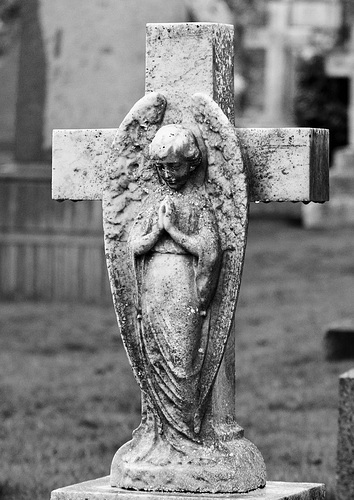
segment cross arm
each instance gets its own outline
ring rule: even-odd
[[[237,129],[243,155],[246,161],[249,175],[250,201],[284,201],[323,202],[329,200],[328,187],[328,131],[322,129],[296,128],[277,129],[273,128],[263,129]],[[53,159],[52,198],[58,200],[101,200],[103,191],[105,174],[105,166],[116,129],[79,129],[77,130],[55,130],[53,134]]]

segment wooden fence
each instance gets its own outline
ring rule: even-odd
[[[101,203],[89,201],[76,203],[69,201],[59,203],[51,199],[51,165],[1,163],[0,168],[0,298],[4,300],[56,300],[101,303],[109,303],[111,300],[104,256]]]

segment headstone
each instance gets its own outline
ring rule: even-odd
[[[336,30],[340,26],[342,21],[341,17],[342,13],[342,9],[339,0],[294,0],[291,10],[291,24],[303,26],[308,25],[314,28],[327,29],[332,29]]]
[[[347,321],[340,324],[334,324],[327,329],[324,340],[326,359],[330,361],[348,359],[354,359],[354,323],[351,321]]]
[[[339,383],[339,407],[337,461],[337,477],[336,500],[351,500],[354,496],[354,427],[353,423],[354,409],[354,368],[340,376]]]
[[[351,226],[354,225],[354,198],[353,194],[354,178],[354,101],[353,97],[354,93],[354,29],[352,26],[350,40],[346,51],[336,51],[328,57],[326,68],[328,75],[337,78],[348,78],[350,84],[348,118],[348,136],[349,144],[344,148],[336,152],[334,156],[334,165],[330,172],[331,194],[331,200],[328,206],[310,207],[303,211],[304,226],[310,228],[321,228]]]
[[[325,131],[306,129],[240,130],[238,136],[229,119],[233,120],[233,42],[231,26],[205,23],[147,25],[146,96],[136,103],[117,131],[111,151],[104,148],[105,138],[112,136],[112,130],[55,131],[53,147],[53,197],[59,199],[103,199],[107,263],[116,313],[131,364],[143,394],[142,424],[129,443],[120,448],[113,460],[110,481],[118,490],[108,488],[106,479],[74,489],[77,498],[100,498],[100,492],[108,497],[127,489],[194,493],[245,492],[265,486],[264,462],[255,446],[243,438],[243,431],[235,421],[234,381],[235,377],[233,313],[239,289],[247,225],[248,201],[248,181],[252,200],[326,201],[327,197],[328,136]],[[308,485],[297,490],[300,498],[323,498],[323,487]],[[52,493],[52,498],[72,498],[73,489]],[[277,492],[271,491],[269,498],[286,498]],[[103,166],[101,155],[109,159]],[[71,167],[60,170],[69,161]],[[249,179],[245,174],[245,165],[249,171]],[[97,140],[103,147],[97,151]],[[293,486],[287,484],[287,495]]]
[[[322,228],[352,226],[354,225],[354,198],[353,194],[354,182],[354,77],[354,24],[352,24],[350,37],[348,45],[346,49],[337,50],[328,56],[326,67],[326,71],[328,76],[336,78],[347,78],[349,82],[348,134],[348,139],[349,143],[346,147],[335,152],[334,157],[334,165],[330,172],[331,198],[329,206],[307,207],[303,213],[303,218],[305,227],[312,228]]]
[[[0,150],[2,151],[6,150],[10,152],[13,148],[15,133],[15,118],[16,96],[17,71],[18,67],[19,51],[19,43],[16,36],[13,40],[13,42],[9,48],[8,52],[0,57],[0,111]]]

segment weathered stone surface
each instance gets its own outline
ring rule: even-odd
[[[323,202],[328,200],[328,131],[317,129],[270,129],[254,129],[236,129],[242,150],[248,158],[248,175],[250,186],[250,201],[312,201]],[[53,168],[52,195],[54,199],[101,199],[104,185],[104,164],[109,154],[110,148],[116,129],[96,129],[91,130],[55,130],[53,134]]]
[[[160,491],[225,492],[249,491],[265,484],[265,465],[257,448],[245,438],[234,417],[233,395],[220,388],[218,397],[213,398],[213,386],[229,337],[240,283],[246,239],[248,207],[246,177],[239,146],[233,127],[214,101],[203,93],[192,96],[191,110],[185,109],[177,124],[165,123],[168,102],[163,94],[148,93],[135,105],[118,130],[108,165],[108,181],[103,200],[106,253],[113,297],[120,329],[134,373],[143,392],[143,419],[131,441],[118,450],[112,463],[110,484],[128,489]],[[233,388],[233,369],[229,366]]]
[[[192,492],[247,492],[265,484],[265,467],[260,453],[243,435],[243,431],[235,422],[233,317],[239,288],[246,240],[248,207],[248,185],[246,168],[255,154],[251,144],[241,152],[238,136],[226,115],[233,117],[233,58],[232,27],[212,24],[190,24],[184,25],[148,25],[146,95],[132,109],[118,130],[106,166],[107,177],[103,194],[104,226],[107,261],[114,303],[122,335],[132,367],[143,393],[142,423],[130,442],[119,449],[112,463],[111,484],[128,489]],[[320,151],[326,151],[326,133],[307,133],[306,160],[321,185],[322,179],[317,158]],[[284,136],[277,130],[272,144],[266,134],[262,138],[267,144],[266,159],[283,145]],[[294,147],[294,156],[302,157],[295,133],[286,142],[286,148]],[[312,186],[317,183],[309,175],[307,197],[323,197]],[[269,182],[269,172],[263,173]]]
[[[219,500],[223,498],[239,500],[325,500],[325,488],[323,484],[301,483],[276,482],[268,481],[266,487],[253,492],[240,494],[236,493],[224,495],[202,494],[185,494],[181,495],[170,493],[135,492],[111,487],[109,481],[109,476],[54,490],[51,495],[51,500],[159,500],[180,500],[184,499],[189,500],[201,500],[207,498],[210,500]]]
[[[324,342],[326,358],[328,360],[354,359],[354,321],[347,321],[340,324],[330,326],[327,331],[324,338]]]
[[[294,128],[274,129],[254,129],[236,129],[240,140],[241,147],[248,162],[250,197],[251,201],[305,201],[323,202],[329,200],[328,183],[328,131],[323,129]]]
[[[337,483],[336,496],[337,500],[351,500],[354,496],[354,428],[353,424],[354,406],[354,368],[341,376],[339,380],[339,422],[338,437],[337,460]]]
[[[178,122],[178,117],[184,110],[190,106],[190,99],[192,95],[199,92],[206,94],[214,99],[231,122],[234,123],[234,101],[233,96],[234,72],[233,57],[234,59],[233,26],[214,23],[185,23],[181,24],[147,24],[146,78],[145,92],[154,91],[164,93],[169,103],[166,112],[169,122]]]
[[[74,200],[98,200],[102,199],[102,195],[106,173],[106,165],[117,129],[101,129],[69,130],[54,130],[52,145],[53,149],[52,170],[52,199],[61,200],[69,199]]]

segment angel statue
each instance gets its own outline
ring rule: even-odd
[[[248,208],[246,175],[235,131],[217,104],[205,94],[193,95],[188,112],[178,114],[170,112],[166,98],[159,93],[149,93],[134,106],[117,132],[107,170],[107,183],[103,202],[106,255],[114,304],[122,337],[133,371],[142,391],[142,421],[131,440],[119,449],[113,459],[111,470],[111,486],[138,490],[200,492],[244,492],[265,486],[265,469],[263,460],[257,448],[243,436],[243,430],[230,415],[220,418],[213,408],[213,388],[229,336],[239,289],[246,240]]]

